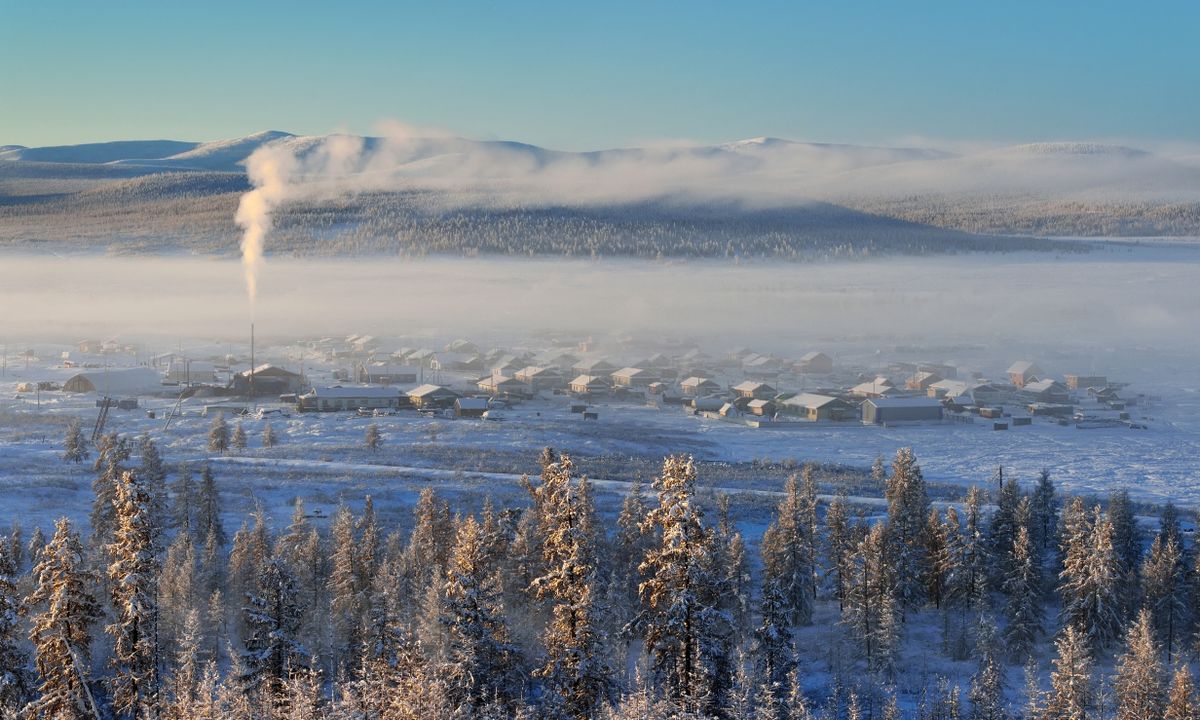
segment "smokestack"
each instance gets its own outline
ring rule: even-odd
[[[256,397],[254,388],[255,362],[255,339],[254,324],[252,321],[250,329],[250,354],[251,366],[249,376],[249,385],[252,402],[256,405]]]

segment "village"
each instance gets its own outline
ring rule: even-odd
[[[512,412],[557,413],[581,421],[619,421],[623,407],[648,407],[766,431],[970,423],[996,432],[1045,423],[1082,429],[1111,428],[1145,429],[1146,417],[1138,412],[1152,399],[1098,373],[1048,372],[1031,359],[1016,359],[996,376],[954,362],[895,360],[868,367],[861,359],[843,362],[820,350],[792,358],[737,347],[720,355],[680,343],[659,347],[624,336],[602,345],[589,338],[569,342],[559,337],[542,337],[516,348],[482,347],[461,337],[435,346],[405,346],[370,334],[271,343],[256,360],[253,349],[214,345],[160,353],[145,352],[140,345],[112,341],[79,341],[69,349],[27,351],[4,359],[4,374],[15,380],[16,398],[39,405],[60,396],[95,395],[98,411],[93,434],[99,435],[109,412],[144,410],[167,425],[183,414],[242,416],[247,414],[348,413],[376,417],[399,413],[502,421]],[[157,397],[153,408],[138,401]],[[34,369],[22,378],[22,367]]]

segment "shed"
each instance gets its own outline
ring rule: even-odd
[[[433,408],[448,408],[460,397],[458,393],[444,386],[431,384],[425,384],[411,390],[407,394],[414,406],[424,409]]]
[[[407,395],[400,388],[384,386],[316,387],[297,398],[298,410],[302,412],[320,412],[353,411],[363,408],[370,409],[397,409],[411,406]]]
[[[796,395],[780,402],[780,413],[798,415],[812,421],[832,421],[855,420],[859,418],[859,411],[857,406],[851,403],[833,396],[807,393]]]
[[[455,414],[458,417],[480,418],[488,411],[489,403],[486,398],[470,397],[464,397],[456,400],[454,404]]]
[[[637,388],[645,388],[651,383],[661,380],[658,374],[649,370],[636,367],[627,367],[610,374],[614,385],[622,387]]]
[[[680,382],[680,388],[684,395],[693,397],[707,395],[721,392],[721,386],[716,382],[706,377],[700,376],[692,376]]]
[[[63,384],[63,391],[84,393],[95,392],[108,396],[150,394],[162,391],[162,379],[158,372],[149,368],[139,367],[88,371],[76,374]]]
[[[893,398],[869,398],[862,404],[862,421],[867,424],[884,424],[939,421],[943,418],[943,408],[941,402],[935,399],[926,397],[897,397]]]
[[[251,383],[253,386],[253,394],[257,396],[286,394],[300,392],[305,389],[304,378],[299,374],[271,364],[261,364],[251,370],[247,370],[237,373],[232,380],[231,387],[238,395],[251,395]]]
[[[569,391],[578,395],[588,395],[607,392],[611,389],[611,385],[606,378],[600,376],[585,374],[581,374],[569,382]]]
[[[745,381],[733,387],[733,391],[740,397],[754,399],[770,399],[776,395],[776,391],[774,387],[764,382],[752,381]]]

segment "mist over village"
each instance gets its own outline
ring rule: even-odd
[[[1200,96],[1192,33],[1200,13],[1187,3],[823,6],[806,3],[369,5],[70,3],[6,7],[0,135],[0,720],[1195,720],[1200,717],[1200,515]]]

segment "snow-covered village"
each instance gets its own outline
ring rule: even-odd
[[[279,4],[91,4],[68,0],[6,7],[0,123],[0,720],[1200,720],[1200,150],[1196,7],[1180,3],[1010,4],[613,3]]]

